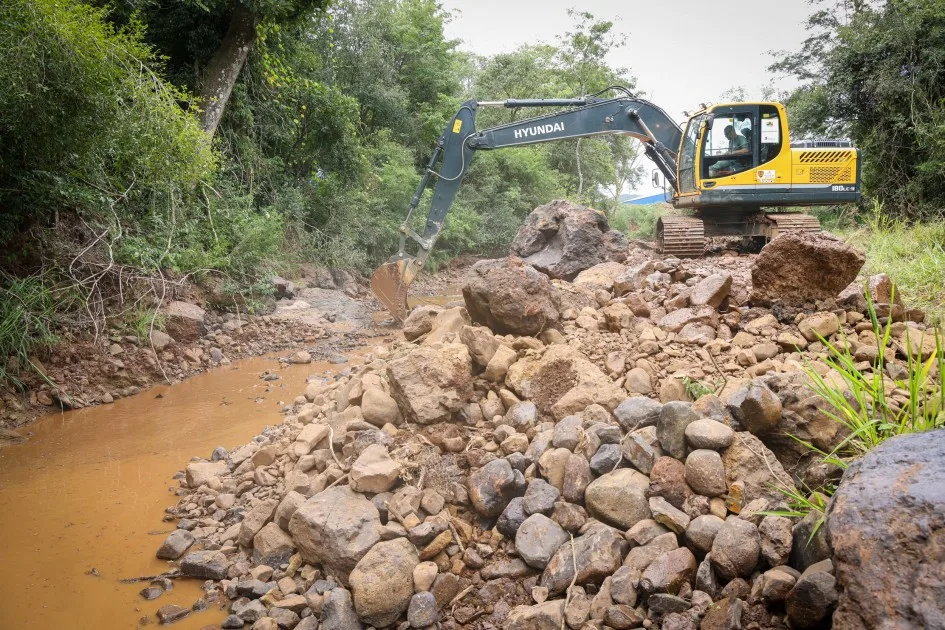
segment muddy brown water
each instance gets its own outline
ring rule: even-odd
[[[155,559],[155,551],[175,525],[161,521],[166,507],[176,503],[174,474],[196,455],[208,457],[215,446],[233,447],[245,443],[269,424],[281,422],[280,407],[303,391],[307,376],[337,372],[346,366],[323,363],[281,366],[274,355],[238,361],[172,386],[160,386],[113,404],[47,416],[30,427],[31,437],[27,443],[0,450],[0,629],[69,628],[122,629],[138,627],[139,619],[147,614],[156,625],[156,610],[167,603],[189,607],[202,595],[201,580],[177,580],[174,589],[149,603],[137,593],[149,583],[123,584],[118,580],[168,571],[169,563]],[[176,630],[194,629],[221,622],[225,615],[218,604],[173,625]],[[266,382],[259,377],[267,369],[279,375],[279,380]],[[369,352],[372,343],[348,354],[350,359]]]

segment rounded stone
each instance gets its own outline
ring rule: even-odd
[[[721,578],[729,580],[739,577],[748,578],[757,565],[760,555],[760,537],[756,526],[750,522],[736,517],[730,517],[722,526],[715,537],[711,550],[711,557],[712,565]]]
[[[701,449],[691,452],[686,460],[685,469],[686,482],[698,494],[710,497],[720,496],[727,492],[727,487],[724,468],[721,456],[716,450]]]
[[[687,426],[685,432],[686,439],[692,449],[701,449],[722,450],[731,445],[735,437],[733,429],[723,423],[710,419],[701,419],[693,422]]]
[[[717,516],[709,515],[703,515],[697,517],[691,521],[685,533],[685,537],[687,545],[702,553],[707,553],[711,550],[714,540],[725,521]]]

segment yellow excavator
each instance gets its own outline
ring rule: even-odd
[[[782,104],[775,102],[740,102],[705,106],[688,117],[684,130],[662,109],[645,100],[634,97],[628,89],[616,86],[609,90],[621,95],[613,98],[584,97],[569,99],[517,99],[463,103],[438,140],[402,225],[398,252],[374,272],[370,281],[375,294],[396,319],[403,320],[407,311],[407,288],[423,266],[443,228],[444,221],[476,152],[574,138],[615,134],[627,135],[642,142],[645,154],[655,165],[653,183],[671,191],[670,204],[693,212],[663,216],[656,227],[660,252],[680,257],[702,256],[708,236],[743,236],[769,239],[784,231],[820,231],[818,220],[804,213],[771,211],[776,208],[854,203],[860,200],[860,154],[848,141],[831,140],[790,143],[787,116]],[[532,108],[563,107],[556,112],[477,131],[475,125],[479,107]],[[409,223],[432,176],[437,180],[423,233],[416,233]],[[417,254],[407,253],[407,237],[417,244]]]

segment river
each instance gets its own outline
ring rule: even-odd
[[[149,583],[123,584],[118,580],[167,571],[168,563],[155,559],[155,552],[175,524],[162,521],[165,508],[176,503],[174,474],[194,456],[208,457],[216,445],[230,448],[246,442],[268,425],[281,421],[280,407],[302,393],[307,376],[336,372],[346,366],[317,363],[283,366],[273,356],[245,359],[171,386],[160,386],[111,404],[47,416],[27,428],[32,434],[27,443],[0,449],[0,593],[0,629],[67,628],[125,629],[137,627],[145,615],[156,625],[156,610],[167,603],[190,607],[201,595],[200,580],[177,580],[174,589],[149,602],[137,593]],[[173,625],[178,630],[195,629],[219,622],[226,616],[218,604]],[[276,381],[263,381],[259,376],[268,369],[280,376]],[[368,352],[369,346],[348,356]]]

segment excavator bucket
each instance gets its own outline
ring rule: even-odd
[[[371,276],[371,286],[374,294],[393,316],[397,321],[403,321],[407,313],[407,289],[416,274],[415,262],[413,258],[396,256],[379,267]]]

